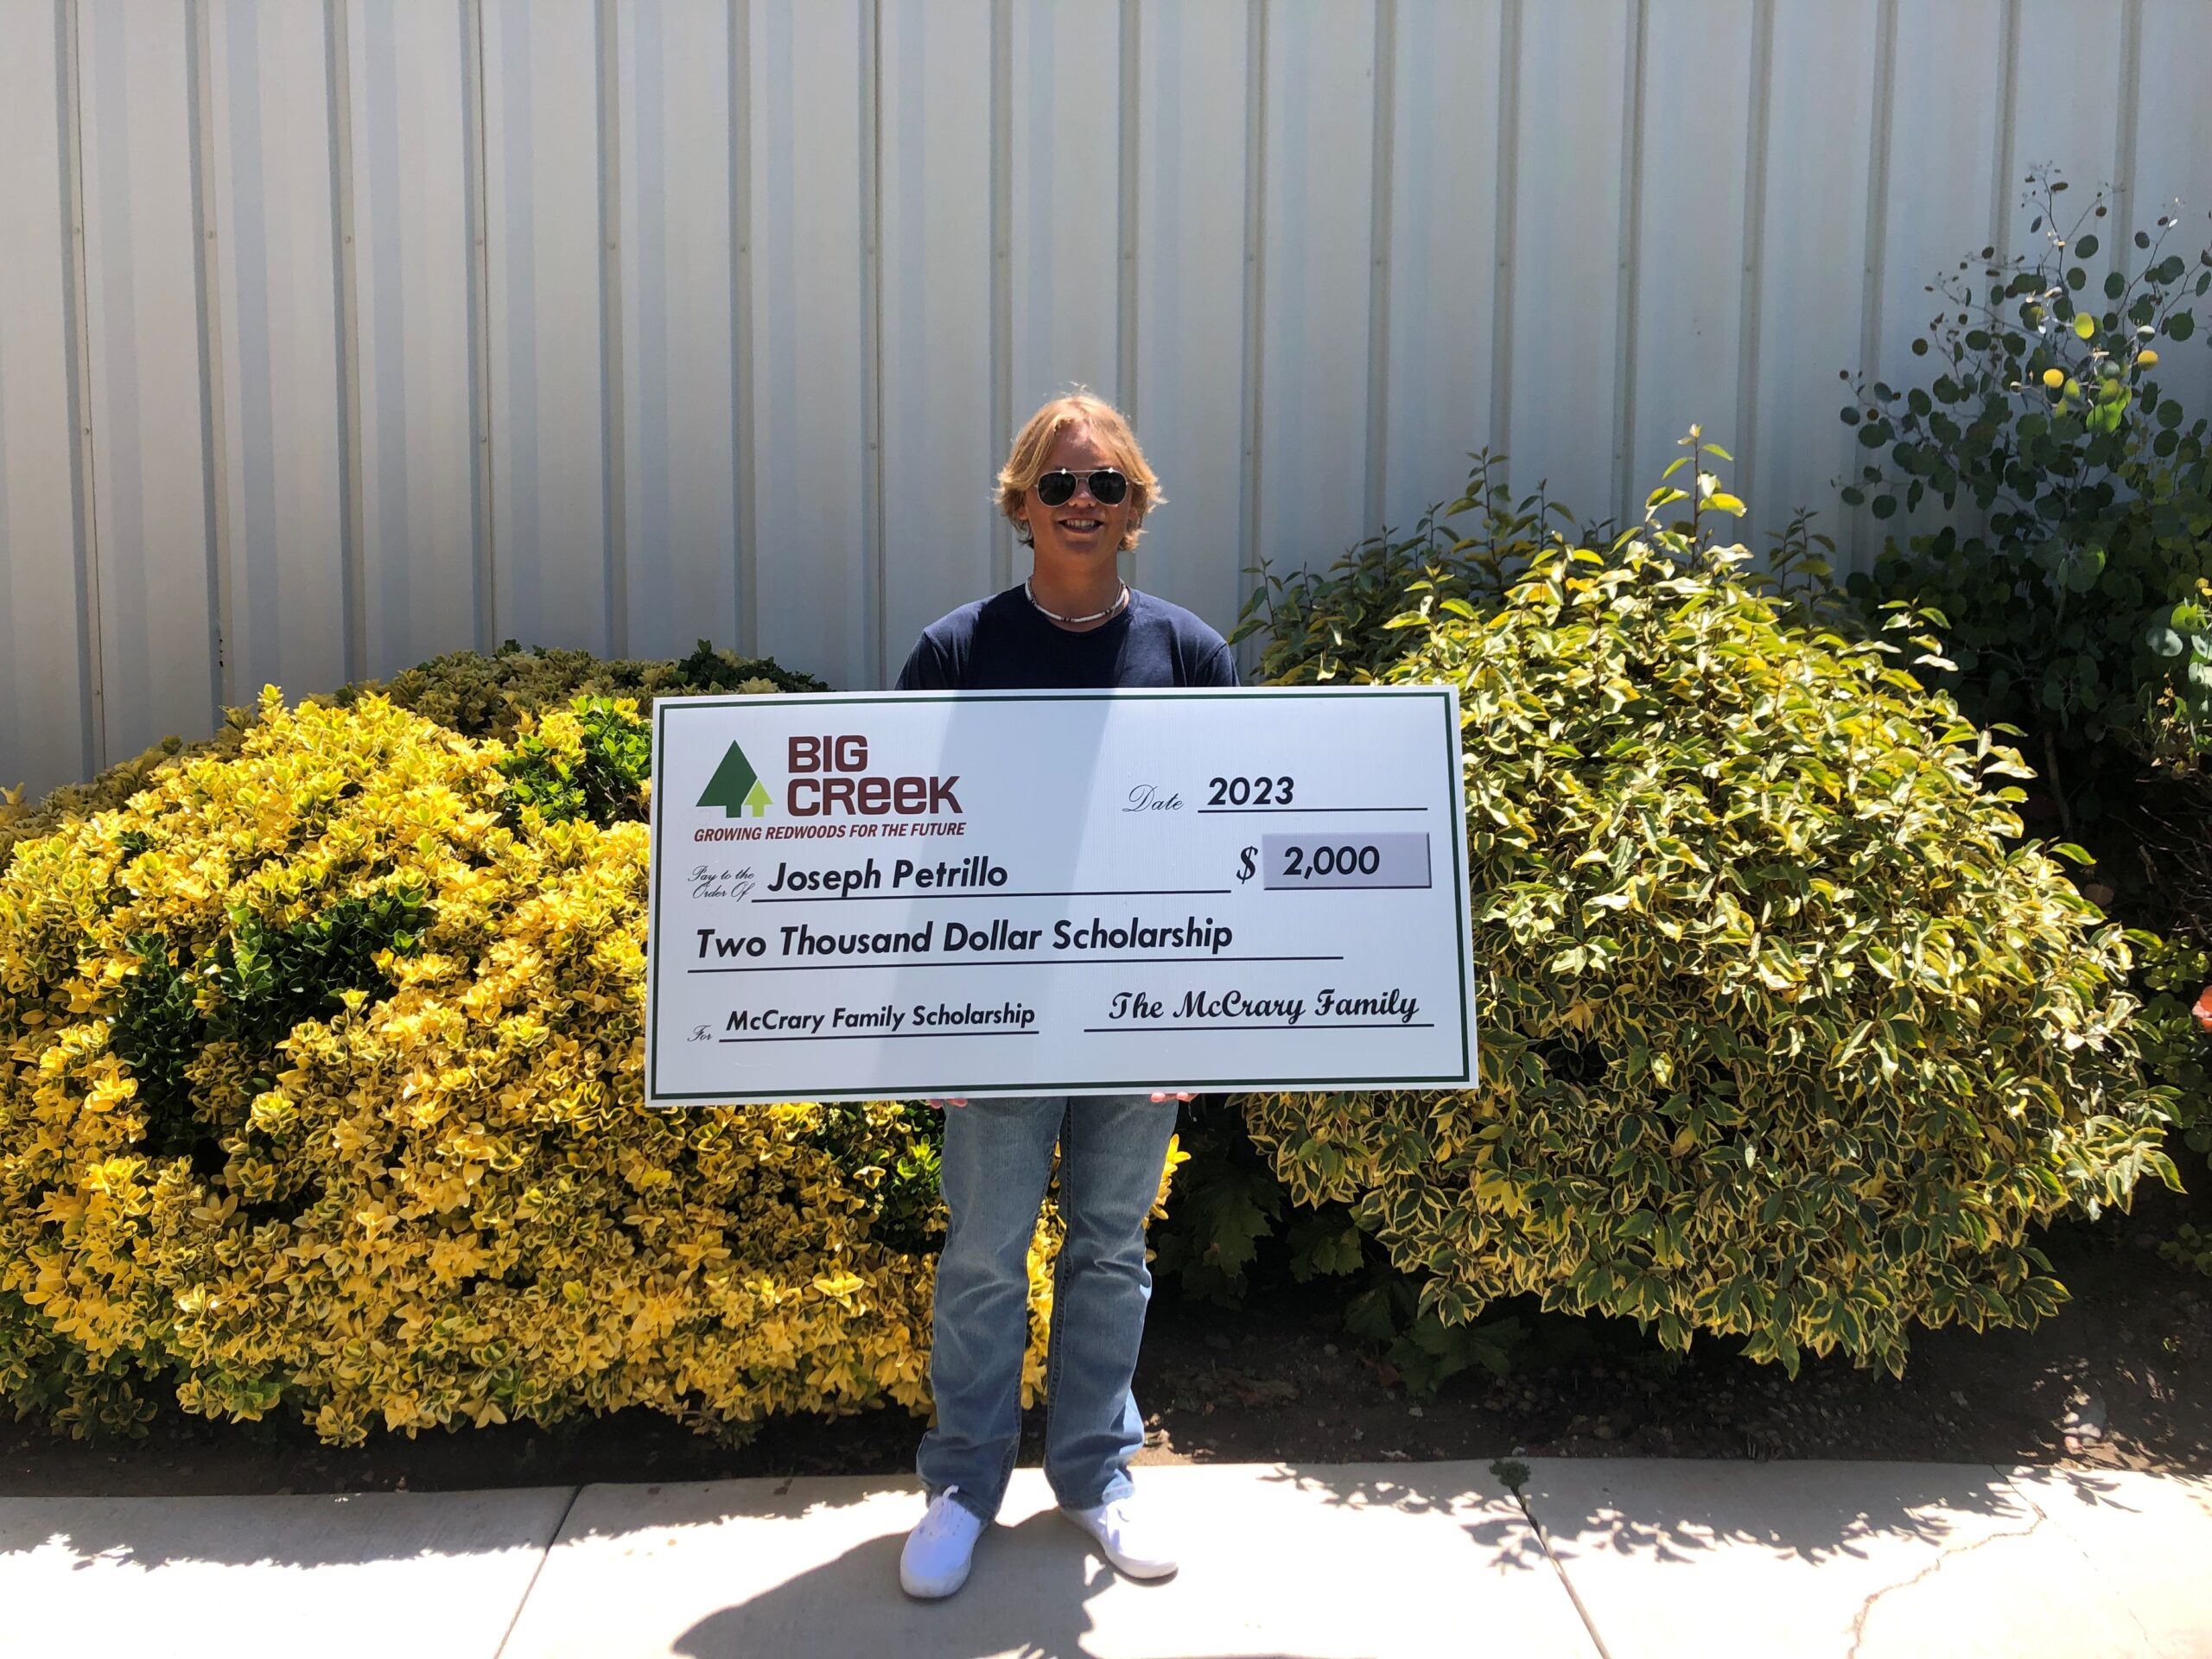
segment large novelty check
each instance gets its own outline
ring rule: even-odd
[[[663,700],[655,704],[646,1058],[648,1103],[1122,1092],[1157,1088],[1442,1088],[1473,1079],[1476,1052],[1457,698],[1451,687],[732,696]]]

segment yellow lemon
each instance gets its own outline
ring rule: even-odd
[[[2137,359],[2139,366],[2145,368],[2155,367],[2158,360],[2158,353],[2154,350],[2147,348],[2139,353]]]
[[[2046,388],[2054,391],[2058,390],[2063,385],[2065,376],[2061,369],[2052,368],[2045,371],[2043,376],[2043,381]]]

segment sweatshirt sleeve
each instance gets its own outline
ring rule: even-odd
[[[896,679],[893,689],[900,691],[950,690],[953,688],[942,651],[937,641],[925,631],[918,640]]]
[[[1218,643],[1213,652],[1200,665],[1192,682],[1195,685],[1207,687],[1235,687],[1240,684],[1232,649],[1224,642]]]

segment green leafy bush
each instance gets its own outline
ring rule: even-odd
[[[1473,1367],[1503,1375],[1529,1333],[1521,1319],[1506,1316],[1448,1326],[1421,1305],[1421,1278],[1393,1265],[1341,1202],[1294,1206],[1272,1161],[1254,1144],[1239,1116],[1214,1112],[1204,1103],[1188,1112],[1179,1142],[1189,1162],[1176,1181],[1175,1205],[1150,1233],[1154,1273],[1188,1297],[1226,1306],[1302,1294],[1325,1322],[1334,1318],[1348,1335],[1359,1339],[1416,1395],[1431,1395],[1449,1378]]]
[[[1681,1350],[1698,1330],[1739,1337],[1746,1354],[1794,1368],[1805,1351],[1903,1368],[1912,1325],[2031,1323],[2064,1297],[2029,1230],[2063,1209],[2124,1203],[2143,1174],[2176,1179],[2159,1146],[2171,1093],[2140,1075],[2124,938],[2075,892],[2049,851],[2017,840],[2019,760],[1915,682],[1891,646],[1826,627],[1818,588],[1785,597],[1736,550],[1701,546],[1701,513],[1740,508],[1700,467],[1690,488],[1655,492],[1646,528],[1605,551],[1523,540],[1484,558],[1514,574],[1491,610],[1452,605],[1438,575],[1414,575],[1384,646],[1303,621],[1350,606],[1356,571],[1274,590],[1294,647],[1269,656],[1275,678],[1346,677],[1454,683],[1462,703],[1480,1029],[1480,1087],[1446,1093],[1245,1096],[1249,1128],[1300,1203],[1345,1202],[1398,1265],[1422,1276],[1419,1311],[1463,1325],[1497,1297],[1531,1292],[1548,1308],[1630,1316]],[[1662,530],[1656,513],[1687,500],[1688,521]]]
[[[466,736],[512,741],[543,712],[566,709],[578,696],[637,698],[649,714],[652,697],[731,691],[815,692],[830,689],[811,675],[785,670],[770,659],[743,658],[701,639],[690,657],[672,660],[603,661],[582,650],[524,649],[511,639],[490,658],[472,651],[450,653],[403,671],[388,683],[365,680],[302,699],[302,705],[351,707],[372,694]],[[14,845],[101,810],[118,809],[171,767],[195,759],[233,757],[260,713],[257,709],[226,709],[224,725],[208,739],[188,743],[174,735],[86,783],[57,789],[34,807],[25,807],[18,791],[0,791],[0,870]],[[594,766],[631,766],[641,777],[644,766],[613,757]]]
[[[1361,543],[1323,572],[1301,569],[1283,576],[1263,560],[1230,642],[1259,633],[1262,642],[1261,678],[1272,681],[1293,673],[1322,682],[1376,676],[1403,654],[1404,641],[1392,628],[1410,593],[1423,594],[1425,604],[1467,619],[1499,601],[1546,539],[1547,528],[1555,521],[1573,528],[1573,515],[1538,492],[1516,499],[1507,483],[1503,459],[1486,450],[1475,454],[1467,486],[1458,499],[1426,513],[1408,536],[1381,533]]]
[[[1885,519],[1932,500],[1950,511],[1950,523],[1888,544],[1873,569],[1852,583],[1866,601],[1936,613],[1956,667],[1940,677],[1975,720],[2010,722],[2037,735],[2037,759],[2055,770],[2060,753],[2117,733],[2139,753],[2190,754],[2212,740],[2212,425],[2160,390],[2156,368],[2197,328],[2191,302],[2212,289],[2212,247],[2189,257],[2166,250],[2177,223],[2170,214],[2135,237],[2132,273],[2107,269],[2099,232],[2109,213],[2102,194],[2062,224],[2063,181],[2040,171],[2029,176],[2039,248],[2034,258],[1999,259],[1990,248],[1932,287],[1943,306],[1911,350],[1938,372],[1925,387],[1857,383],[1855,402],[1841,412],[1872,455],[1843,498]],[[2075,804],[2094,810],[2095,791],[2082,787]]]
[[[2186,935],[2166,938],[2146,933],[2133,934],[2139,961],[2139,976],[2148,994],[2135,1024],[2146,1068],[2152,1077],[2173,1091],[2171,1112],[2176,1128],[2190,1150],[2212,1158],[2212,1042],[2194,1009],[2212,982],[2212,951]]]
[[[491,658],[467,651],[439,657],[395,676],[388,684],[369,682],[341,688],[330,700],[343,707],[372,692],[463,735],[510,741],[533,715],[569,706],[578,696],[633,698],[649,718],[652,698],[723,692],[820,692],[830,688],[814,676],[784,669],[770,658],[743,658],[701,639],[690,657],[672,660],[602,660],[582,650],[521,648],[510,639]]]
[[[2174,1236],[2159,1243],[2160,1257],[2177,1266],[2212,1277],[2212,1234],[2190,1224],[2181,1224]]]
[[[534,808],[550,823],[587,818],[603,828],[620,820],[647,822],[652,735],[648,723],[605,696],[581,696],[575,701],[575,732],[569,745],[538,731],[519,738],[499,769],[511,785],[502,803],[511,823],[519,823],[523,808]]]

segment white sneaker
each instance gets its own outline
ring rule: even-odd
[[[1061,1513],[1091,1535],[1114,1566],[1134,1580],[1162,1579],[1177,1572],[1178,1564],[1166,1540],[1157,1533],[1142,1508],[1127,1497],[1090,1509],[1062,1508]]]
[[[946,1487],[931,1502],[923,1518],[912,1530],[903,1548],[900,1560],[900,1583],[906,1594],[918,1599],[934,1599],[950,1596],[963,1586],[969,1573],[975,1546],[987,1524],[954,1498],[957,1485]]]

